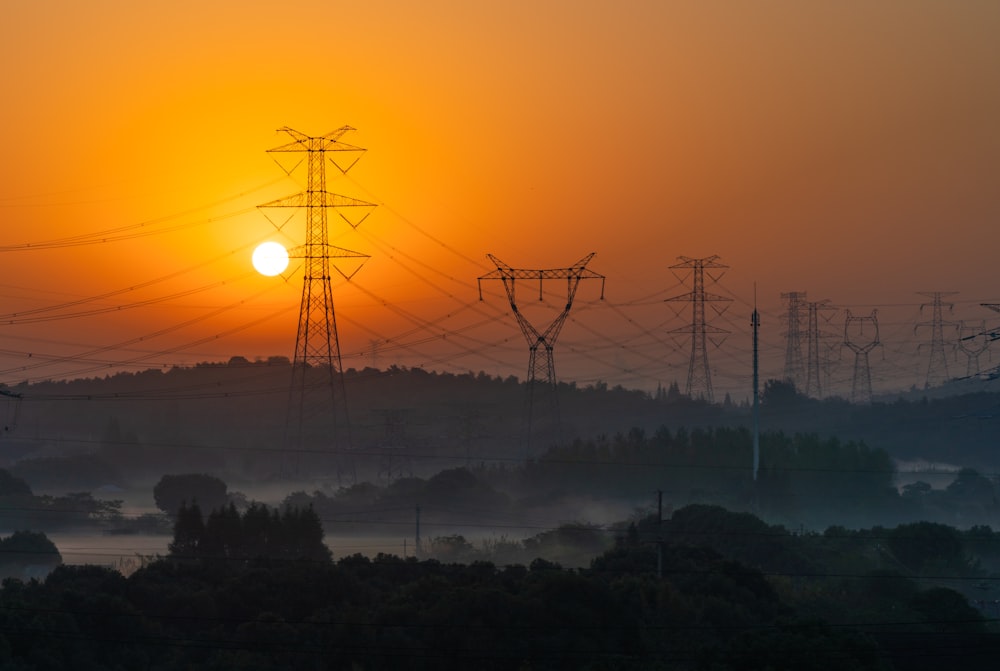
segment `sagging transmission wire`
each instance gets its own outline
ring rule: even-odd
[[[439,246],[452,254],[476,267],[482,271],[488,271],[492,269],[479,260],[474,259],[466,255],[425,230],[387,204],[369,189],[358,182],[353,176],[345,174],[344,177],[369,197],[373,199],[379,207],[386,209],[391,214],[407,225]]]
[[[242,299],[180,323],[140,336],[124,341],[100,347],[75,355],[55,356],[49,361],[0,370],[0,374],[8,374],[27,371],[58,363],[73,363],[85,357],[94,356],[109,351],[122,349],[140,342],[144,342],[181,329],[240,307],[278,288],[281,284],[272,284],[263,290],[246,299]],[[125,366],[136,363],[148,361],[153,358],[191,348],[201,344],[215,340],[231,333],[241,331],[297,308],[299,306],[289,306],[244,325],[214,336],[204,338],[172,348],[144,354],[140,356],[118,362],[117,366]],[[114,365],[100,365],[62,373],[65,376],[74,375],[114,367]],[[35,356],[30,352],[28,356]]]
[[[55,312],[122,295],[168,281],[213,264],[242,252],[262,242],[266,238],[262,238],[205,261],[175,272],[120,289],[63,303],[13,312],[0,315],[0,320],[9,324],[24,323],[33,323],[50,319],[59,319],[64,317],[60,315],[44,319],[40,318],[28,319],[34,315]],[[116,306],[106,309],[110,311],[124,309],[120,306]],[[88,313],[75,313],[69,316],[92,314]],[[249,273],[245,276],[253,275]],[[132,306],[126,305],[125,308]]]
[[[142,229],[231,202],[284,181],[284,177],[279,177],[247,190],[211,203],[195,207],[184,211],[145,221],[96,232],[83,234],[34,243],[25,243],[13,245],[0,245],[0,252],[13,252],[52,249],[105,243],[163,234],[216,222],[257,210],[255,206],[234,212],[198,221],[175,225],[170,227],[129,233],[138,229]]]
[[[420,328],[430,333],[440,333],[433,339],[446,339],[450,332],[436,327],[434,323],[423,319],[402,308],[395,306],[381,298],[355,281],[352,281],[352,285],[373,300]],[[458,345],[466,354],[472,354],[486,358],[496,364],[506,365],[506,362],[491,357],[479,351]],[[483,315],[490,324],[495,320],[495,316],[486,314],[482,310],[473,309],[473,311]],[[351,322],[360,327],[371,331],[357,322]],[[469,303],[465,307],[471,310],[474,303]],[[473,340],[483,346],[491,344]]]

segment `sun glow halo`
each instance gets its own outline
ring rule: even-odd
[[[289,263],[288,251],[279,243],[271,241],[260,244],[254,251],[252,255],[252,263],[255,269],[261,274],[267,276],[276,276],[283,272],[287,267]]]

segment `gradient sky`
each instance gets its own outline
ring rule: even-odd
[[[560,378],[650,388],[687,377],[687,343],[666,333],[686,325],[662,300],[690,290],[669,268],[679,257],[718,256],[731,269],[711,291],[736,299],[715,325],[733,332],[711,356],[717,389],[745,398],[749,377],[749,313],[755,286],[763,314],[764,375],[780,375],[785,349],[781,292],[800,291],[863,315],[878,307],[883,348],[871,354],[876,385],[897,389],[924,382],[930,330],[914,327],[931,316],[919,292],[956,291],[950,320],[999,325],[980,302],[1000,302],[997,265],[1000,164],[1000,4],[989,1],[776,2],[406,1],[160,2],[37,0],[4,3],[0,180],[1,314],[0,341],[0,381],[101,374],[128,360],[131,367],[292,353],[302,275],[283,281],[248,275],[251,246],[265,239],[301,244],[301,224],[278,231],[254,206],[303,189],[304,171],[285,177],[265,150],[284,143],[283,125],[317,136],[347,124],[358,129],[342,139],[369,150],[347,177],[329,176],[328,189],[381,205],[357,232],[334,227],[333,243],[372,255],[352,283],[334,289],[345,365],[390,364],[523,376],[528,353],[498,284],[480,305],[475,280],[492,269],[486,253],[521,268],[562,268],[595,251],[590,268],[607,276],[606,301],[586,282],[555,350]],[[98,296],[102,298],[41,316],[101,309],[100,314],[29,323],[10,315]],[[851,373],[847,352],[830,376],[841,392]],[[843,338],[843,309],[824,324],[833,344]],[[75,236],[78,241],[53,250],[16,248]],[[118,228],[134,238],[91,243]],[[562,286],[552,283],[547,305],[560,305]],[[964,374],[966,359],[960,351],[948,364]]]

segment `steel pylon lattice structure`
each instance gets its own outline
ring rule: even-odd
[[[807,292],[792,291],[781,293],[781,299],[787,302],[786,319],[786,348],[784,370],[784,379],[793,384],[797,389],[802,390],[806,376],[802,351],[802,336],[803,308],[806,303]]]
[[[967,356],[966,377],[970,378],[978,376],[981,372],[979,358],[989,347],[990,339],[986,329],[986,320],[980,320],[976,326],[968,326],[964,320],[959,322],[959,332],[958,347]]]
[[[959,293],[954,291],[947,292],[916,292],[920,295],[926,296],[932,299],[932,303],[925,303],[920,306],[921,313],[925,307],[932,306],[932,317],[930,321],[917,323],[914,329],[914,334],[922,327],[931,327],[930,356],[925,383],[925,389],[946,382],[950,379],[948,371],[944,331],[945,327],[958,327],[958,323],[943,320],[943,310],[946,306],[951,312],[954,304],[942,302],[943,297]],[[954,343],[950,347],[954,351]]]
[[[873,310],[868,317],[855,317],[848,309],[846,313],[843,344],[853,351],[855,355],[851,394],[851,403],[869,405],[873,397],[870,368],[869,354],[880,342],[877,315],[877,310]],[[865,336],[865,323],[871,323],[871,333]],[[852,335],[851,330],[852,325],[857,328],[857,333]]]
[[[705,270],[723,270],[730,267],[717,261],[718,255],[707,257],[698,259],[680,256],[680,263],[670,266],[671,270],[688,269],[692,271],[692,291],[666,299],[664,302],[688,302],[692,304],[691,322],[690,326],[672,330],[668,333],[683,333],[691,335],[691,348],[688,373],[685,390],[686,395],[691,398],[701,398],[711,404],[714,400],[707,350],[708,334],[727,335],[729,331],[707,324],[705,312],[705,303],[724,302],[732,302],[732,298],[710,293],[705,290]],[[709,275],[710,279],[716,282],[722,277]]]
[[[807,340],[807,355],[806,378],[804,391],[805,395],[817,398],[822,398],[821,363],[828,363],[828,361],[823,361],[820,356],[820,343],[822,339],[832,335],[821,330],[819,326],[819,314],[823,311],[834,311],[838,309],[829,304],[829,298],[819,301],[806,301],[808,313]]]
[[[292,142],[270,149],[267,153],[295,155],[296,163],[285,172],[289,174],[304,160],[299,155],[304,154],[307,167],[307,185],[305,191],[258,206],[266,213],[269,208],[293,208],[305,210],[305,244],[289,250],[289,257],[302,259],[303,281],[286,425],[285,468],[291,455],[297,468],[300,453],[316,451],[326,457],[332,456],[338,479],[347,474],[355,477],[351,446],[351,432],[331,282],[331,268],[349,280],[369,256],[330,245],[328,211],[336,211],[341,221],[355,229],[376,206],[361,200],[326,191],[326,161],[345,174],[366,150],[340,141],[344,134],[355,129],[345,126],[325,135],[310,136],[286,127],[278,130],[292,137]],[[331,259],[352,259],[356,265],[347,273]],[[289,215],[277,228],[281,230],[294,215]]]
[[[478,278],[480,300],[483,300],[481,283],[485,280],[500,280],[503,284],[512,310],[522,333],[529,346],[529,362],[526,383],[526,397],[522,436],[526,457],[531,456],[536,404],[546,404],[545,415],[549,424],[540,434],[543,439],[552,440],[557,438],[560,430],[560,419],[556,392],[557,384],[554,362],[554,345],[567,319],[581,280],[589,279],[601,279],[601,301],[604,297],[605,276],[586,268],[595,253],[591,253],[568,268],[548,269],[519,269],[511,267],[491,254],[486,255],[496,265],[496,269]],[[516,280],[538,281],[538,300],[543,301],[543,281],[555,279],[567,279],[566,301],[563,308],[544,330],[537,329],[519,308],[516,293]]]

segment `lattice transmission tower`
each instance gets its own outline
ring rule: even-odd
[[[958,347],[967,356],[966,377],[970,378],[978,376],[981,371],[979,360],[981,355],[988,349],[990,341],[989,333],[987,333],[985,320],[980,320],[977,325],[971,326],[964,321],[959,322],[959,332]]]
[[[292,137],[292,142],[270,149],[267,153],[291,155],[296,160],[289,170],[277,161],[288,175],[305,159],[307,166],[307,190],[259,206],[265,213],[272,208],[305,209],[305,244],[289,250],[289,257],[302,259],[303,281],[286,425],[284,469],[288,470],[290,460],[298,470],[299,454],[317,451],[324,459],[321,468],[328,468],[331,456],[339,480],[346,474],[356,477],[351,449],[351,432],[331,282],[331,268],[349,280],[368,255],[329,245],[328,211],[339,215],[338,221],[355,229],[370,213],[376,205],[361,200],[328,192],[326,188],[326,161],[345,174],[366,150],[340,141],[344,134],[355,129],[345,126],[325,135],[310,136],[286,127],[278,130]],[[331,259],[352,259],[353,268],[348,272]],[[280,225],[271,220],[280,231],[294,215],[289,215]]]
[[[828,298],[820,301],[807,301],[807,366],[805,386],[804,391],[805,395],[817,398],[822,398],[821,364],[829,362],[820,356],[820,345],[822,340],[833,335],[821,330],[819,316],[821,312],[837,310],[834,306],[830,305]]]
[[[729,267],[716,261],[718,254],[713,256],[697,259],[680,256],[681,263],[670,266],[671,270],[682,269],[691,269],[692,291],[666,299],[665,302],[690,302],[692,306],[690,326],[675,329],[669,332],[691,334],[691,351],[685,393],[689,398],[701,398],[710,403],[714,402],[714,398],[708,359],[707,343],[710,339],[709,334],[726,335],[729,331],[707,324],[705,310],[706,303],[731,302],[731,298],[710,293],[705,290],[705,270],[723,270]],[[709,278],[717,283],[723,274],[713,275],[709,272]]]
[[[547,423],[539,432],[539,438],[550,440],[558,438],[560,427],[559,411],[556,393],[557,385],[553,352],[555,342],[569,314],[580,282],[586,279],[601,279],[601,300],[604,296],[605,277],[585,267],[596,253],[591,253],[570,267],[557,269],[516,269],[504,263],[491,254],[487,256],[496,266],[496,270],[478,278],[480,297],[482,301],[482,280],[502,280],[512,310],[529,347],[529,362],[526,383],[526,397],[522,436],[526,456],[530,457],[534,421],[536,413],[536,405],[545,408],[544,413]],[[538,280],[538,300],[543,301],[543,282],[547,279],[567,279],[567,293],[565,306],[543,331],[533,325],[518,307],[516,296],[516,280]]]
[[[802,351],[803,309],[806,303],[806,292],[781,292],[781,297],[786,303],[786,347],[784,371],[783,379],[794,384],[798,390],[803,390],[805,378],[805,369]]]
[[[855,353],[854,369],[851,393],[851,402],[857,404],[870,404],[872,400],[872,388],[869,358],[870,351],[880,344],[877,316],[877,310],[873,310],[868,317],[854,317],[848,309],[846,313],[844,332],[844,344]],[[865,331],[865,324],[871,324],[866,335]],[[852,326],[856,328],[856,332],[852,332]]]
[[[933,307],[931,321],[918,323],[914,328],[914,334],[922,327],[931,327],[930,356],[925,383],[925,388],[941,384],[950,380],[947,364],[946,347],[944,333],[945,327],[954,328],[958,326],[957,322],[944,321],[943,316],[943,310],[946,306],[951,312],[954,304],[942,302],[943,297],[959,293],[952,291],[947,292],[917,292],[918,294],[931,298],[933,302],[921,304],[920,311],[929,306]],[[953,342],[947,348],[954,350]]]

